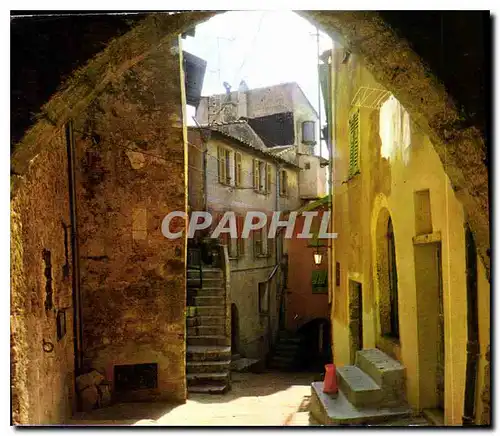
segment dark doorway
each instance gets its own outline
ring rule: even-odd
[[[390,330],[388,334],[391,338],[399,339],[399,322],[398,299],[398,283],[396,259],[395,242],[393,227],[391,218],[389,216],[387,233],[388,245],[388,263],[389,285],[389,297],[390,309],[389,313],[390,317]]]
[[[238,310],[236,304],[232,303],[231,306],[231,353],[234,355],[239,353],[239,319]]]
[[[300,344],[298,364],[298,369],[305,371],[323,372],[325,364],[332,362],[331,337],[331,325],[329,320],[322,318],[318,318],[310,321],[300,327],[297,331],[297,335],[300,339]]]
[[[356,351],[363,349],[363,324],[362,315],[363,311],[362,308],[362,283],[351,280],[349,282],[349,328],[350,336],[351,358],[351,364],[355,364]]]

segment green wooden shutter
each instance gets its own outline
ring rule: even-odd
[[[351,177],[358,173],[360,169],[359,166],[360,125],[359,114],[359,108],[356,108],[351,114],[349,118],[349,177]]]

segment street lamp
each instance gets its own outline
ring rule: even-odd
[[[323,255],[319,252],[319,248],[317,248],[316,251],[313,256],[314,256],[314,262],[316,266],[319,266],[322,262],[322,257]]]

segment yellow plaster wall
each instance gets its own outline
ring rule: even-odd
[[[428,137],[421,133],[413,122],[409,158],[405,163],[400,146],[388,160],[380,155],[379,114],[378,109],[360,108],[360,174],[348,179],[349,154],[348,137],[348,117],[352,100],[359,86],[382,88],[362,66],[359,59],[352,54],[345,63],[339,62],[344,58],[343,49],[334,57],[332,84],[338,74],[337,98],[333,101],[337,106],[335,164],[333,176],[335,203],[335,230],[339,235],[335,242],[333,262],[340,262],[341,278],[340,286],[334,286],[332,314],[334,361],[337,365],[349,364],[350,356],[349,338],[348,289],[349,278],[356,277],[363,285],[363,348],[377,347],[389,352],[404,363],[407,369],[407,397],[411,406],[418,409],[421,404],[419,393],[419,377],[425,377],[419,370],[418,328],[413,239],[415,230],[414,191],[429,189],[433,232],[441,232],[442,256],[442,275],[445,341],[445,424],[460,425],[462,421],[466,363],[467,321],[466,275],[463,208],[457,199],[441,162]],[[380,337],[377,305],[379,292],[377,279],[375,238],[378,213],[384,208],[388,209],[392,219],[395,237],[399,300],[400,344],[396,345]],[[478,261],[480,314],[489,309],[489,287],[482,265]],[[489,319],[480,315],[481,353],[480,376],[484,373],[484,354],[489,338]]]

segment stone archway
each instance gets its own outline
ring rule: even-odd
[[[24,265],[33,265],[32,261],[23,261],[23,257],[34,259],[39,251],[30,241],[40,241],[44,238],[60,242],[60,216],[65,216],[69,208],[64,201],[45,199],[56,208],[54,213],[44,219],[41,226],[29,219],[33,213],[23,206],[39,203],[40,191],[57,188],[65,190],[64,129],[69,120],[78,118],[90,109],[95,100],[107,93],[130,72],[137,68],[153,54],[162,51],[174,53],[179,49],[172,43],[179,34],[221,12],[186,12],[171,14],[153,14],[137,25],[131,31],[109,43],[104,50],[75,72],[41,109],[37,122],[24,136],[11,158],[12,180],[12,194],[15,216],[23,218],[30,225],[14,227],[12,237],[14,241],[32,233],[32,238],[16,245],[15,276],[11,299],[14,327],[13,355],[20,356],[30,355],[30,348],[26,346],[35,334],[27,331],[24,315],[25,299],[31,290],[24,282],[31,272],[24,269]],[[421,129],[430,137],[451,181],[458,199],[462,202],[487,272],[489,272],[489,228],[488,171],[485,162],[485,140],[476,126],[466,124],[452,96],[425,66],[425,62],[413,51],[408,42],[398,36],[377,12],[354,12],[314,11],[299,13],[305,18],[316,24],[329,35],[340,34],[349,50],[362,56],[368,69],[379,83],[389,89],[404,106]],[[182,117],[182,94],[176,86],[159,104],[168,121],[171,143],[168,151],[170,160],[160,165],[176,166],[176,171],[162,169],[161,174],[178,175],[177,182],[167,185],[177,189],[175,202],[181,209],[185,203],[185,192],[181,188],[184,182],[183,173],[185,162]],[[186,247],[183,241],[176,246],[172,245],[171,259],[157,272],[172,274],[179,278],[169,282],[174,295],[179,297],[179,302],[185,302],[181,254]],[[15,422],[34,422],[28,418],[28,388],[22,388],[20,380],[24,376],[25,362],[21,359],[13,362],[12,379],[20,399],[14,411]],[[170,62],[160,73],[165,76],[179,77],[180,62]],[[136,77],[129,78],[133,84],[142,84],[147,92],[152,86],[144,75],[142,82]],[[43,401],[32,394],[31,403],[40,405],[40,417],[44,416]],[[183,392],[184,370],[178,370],[179,392]],[[168,332],[176,338],[183,337],[173,328]],[[115,137],[113,143],[124,143],[125,134],[117,141]],[[148,64],[149,71],[158,71],[153,64]],[[178,346],[177,354],[183,358],[182,347]],[[40,352],[39,343],[33,344],[33,348]],[[53,229],[53,234],[48,235],[45,229]],[[131,187],[125,194],[133,194]],[[139,209],[137,217],[144,217]]]

